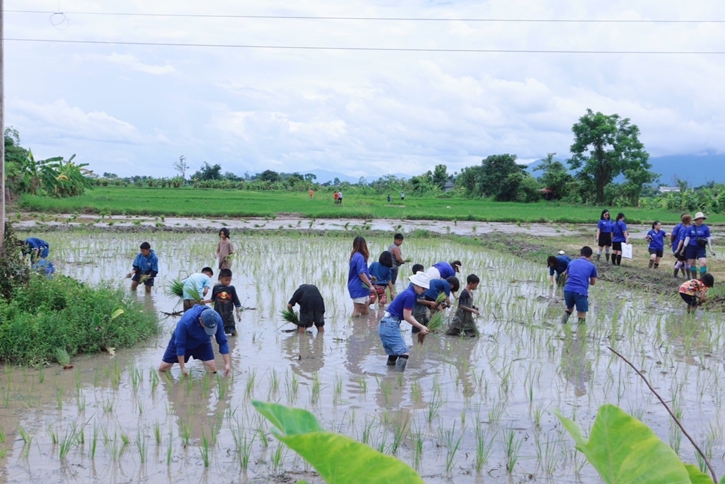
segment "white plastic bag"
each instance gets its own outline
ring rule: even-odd
[[[622,257],[628,259],[632,259],[633,257],[633,248],[632,244],[630,244],[622,243]]]

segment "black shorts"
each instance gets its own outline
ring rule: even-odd
[[[308,312],[300,312],[299,317],[299,327],[309,328],[314,324],[318,328],[324,326],[324,311],[312,311]]]
[[[615,251],[622,251],[622,246],[623,242],[613,242],[612,245],[612,249]]]
[[[685,262],[687,261],[687,257],[685,253],[685,250],[682,250],[678,255],[674,253],[673,254],[676,258],[677,260],[681,262]]]
[[[651,249],[650,247],[649,252],[652,255],[656,255],[656,257],[661,258],[663,257],[663,249]]]
[[[695,296],[682,293],[680,293],[681,298],[688,304],[686,305],[693,307],[698,305],[699,303],[699,299]]]
[[[611,247],[612,245],[612,236],[611,232],[609,233],[604,233],[600,232],[598,240],[598,247]]]

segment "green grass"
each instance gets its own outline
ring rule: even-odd
[[[395,200],[388,204],[385,195],[362,194],[352,189],[346,191],[344,205],[333,204],[332,193],[318,192],[312,200],[306,192],[266,191],[249,191],[183,188],[179,189],[98,187],[78,197],[58,199],[27,195],[21,197],[19,204],[22,209],[47,213],[91,213],[143,215],[237,217],[260,217],[293,214],[311,218],[336,218],[341,217],[364,218],[421,219],[447,220],[454,224],[460,220],[484,221],[593,223],[598,220],[603,207],[570,205],[557,202],[522,203],[494,202],[490,200],[469,199],[446,195],[426,196],[407,195],[404,203]],[[660,220],[665,223],[679,222],[680,213],[656,210],[622,207],[630,223]],[[708,223],[725,223],[725,215],[711,214]],[[615,215],[621,208],[607,206]]]

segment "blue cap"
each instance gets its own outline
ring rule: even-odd
[[[210,309],[206,309],[201,312],[200,318],[203,324],[206,334],[210,335],[214,335],[217,330],[217,326],[219,317],[215,311]]]

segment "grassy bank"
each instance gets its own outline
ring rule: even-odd
[[[236,218],[245,217],[271,217],[283,214],[293,214],[309,218],[366,218],[497,221],[530,223],[541,222],[591,223],[598,220],[602,207],[571,205],[556,202],[522,203],[495,202],[488,200],[427,196],[429,197],[407,196],[405,202],[395,199],[389,204],[384,195],[358,195],[352,189],[346,193],[343,205],[334,205],[331,194],[318,193],[311,200],[306,193],[280,191],[263,192],[183,188],[176,189],[99,187],[79,197],[59,199],[27,195],[22,196],[19,203],[20,209],[48,213],[78,213],[177,216],[206,216]],[[680,213],[627,207],[622,209],[632,223],[658,221],[669,224],[678,222]],[[725,215],[711,215],[709,223],[725,223]],[[607,207],[615,214],[620,210],[616,207]]]

